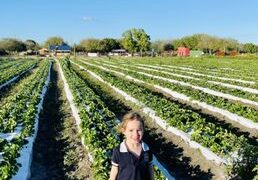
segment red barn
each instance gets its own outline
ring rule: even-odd
[[[178,47],[177,56],[183,57],[182,56],[184,57],[189,56],[190,56],[190,49],[185,47]]]

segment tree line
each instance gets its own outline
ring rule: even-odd
[[[254,53],[258,53],[258,45],[251,43],[247,43],[243,44],[234,39],[226,38],[221,38],[213,36],[206,34],[196,34],[172,40],[161,40],[151,41],[150,35],[149,35],[142,29],[133,28],[126,31],[122,33],[122,37],[118,39],[110,38],[105,38],[101,39],[91,38],[83,39],[78,43],[80,44],[72,45],[76,52],[90,52],[107,53],[114,49],[124,49],[128,52],[133,54],[138,53],[154,52],[160,55],[165,52],[177,50],[178,47],[186,47],[192,50],[200,50],[205,53],[212,54],[217,51],[228,52],[237,51],[235,52]],[[30,40],[22,41],[17,39],[11,38],[7,38],[0,40],[0,55],[7,54],[11,54],[19,52],[31,50],[32,51],[36,51],[43,47],[47,48],[51,45],[60,45],[66,42],[64,40],[62,37],[55,36],[49,38],[41,45],[34,40],[28,39]]]

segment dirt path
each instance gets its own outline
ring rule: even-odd
[[[34,146],[33,159],[31,167],[31,180],[50,179],[91,179],[91,175],[90,164],[85,151],[81,143],[80,137],[78,133],[74,118],[72,116],[69,104],[63,91],[63,84],[59,77],[55,63],[52,73],[51,81],[47,95],[45,99],[43,109],[40,115],[39,124],[39,131]]]

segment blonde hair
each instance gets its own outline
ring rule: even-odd
[[[119,132],[122,133],[123,133],[126,128],[127,125],[129,121],[131,121],[135,120],[141,122],[143,130],[144,128],[144,121],[140,114],[137,112],[130,112],[126,114],[125,114],[122,119],[122,121],[118,128]]]

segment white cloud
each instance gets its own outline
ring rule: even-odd
[[[85,21],[94,21],[96,19],[94,17],[86,16],[84,16],[83,19]]]

